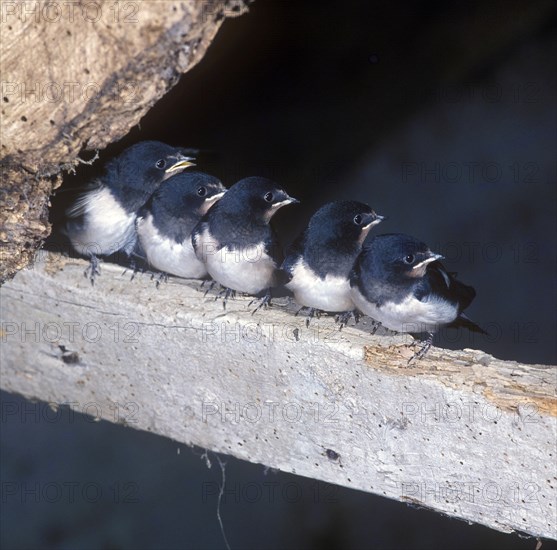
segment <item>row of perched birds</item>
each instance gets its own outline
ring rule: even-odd
[[[283,285],[292,292],[297,303],[309,310],[307,320],[322,311],[336,314],[341,327],[353,316],[357,322],[360,311],[373,319],[375,328],[381,325],[396,332],[425,333],[429,334],[415,357],[422,357],[430,347],[434,332],[442,325],[463,325],[474,331],[484,331],[462,314],[475,297],[474,289],[458,281],[439,261],[443,257],[432,252],[427,245],[408,235],[390,234],[375,236],[364,243],[370,230],[384,219],[363,202],[337,201],[325,205],[314,214],[307,227],[284,254],[269,222],[281,207],[299,202],[270,179],[249,176],[226,189],[217,177],[186,168],[194,166],[193,159],[177,148],[153,140],[134,144],[106,165],[104,175],[89,185],[67,212],[66,233],[76,251],[91,260],[86,274],[92,282],[100,272],[98,257],[123,252],[129,257],[140,256],[153,268],[166,274],[197,279],[209,276],[222,287],[223,304],[237,292],[259,297],[254,312],[270,303],[272,288]]]

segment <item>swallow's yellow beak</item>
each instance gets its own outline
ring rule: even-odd
[[[216,202],[222,198],[226,192],[227,191],[224,191],[207,198],[205,201],[207,203],[212,204]]]
[[[423,260],[412,267],[412,272],[416,274],[412,276],[423,277],[427,269],[427,265],[435,261],[440,260],[445,258],[442,255],[430,252],[429,251],[429,255]]]
[[[166,175],[173,175],[182,171],[187,168],[191,166],[195,166],[195,163],[193,162],[194,158],[190,157],[186,157],[182,155],[178,155],[177,161],[165,170]]]

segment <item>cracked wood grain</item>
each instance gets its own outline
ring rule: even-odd
[[[104,0],[93,2],[51,2],[43,0],[30,2],[2,2],[2,40],[0,44],[0,65],[2,73],[0,156],[0,195],[2,202],[0,213],[0,283],[31,262],[42,241],[49,235],[48,206],[50,193],[61,184],[61,172],[74,168],[80,161],[79,152],[100,150],[127,134],[165,93],[177,83],[180,76],[199,62],[226,17],[239,15],[247,10],[244,0],[132,1],[123,3]]]

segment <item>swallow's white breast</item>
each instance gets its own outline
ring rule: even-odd
[[[206,226],[202,233],[196,236],[196,245],[198,252],[198,257],[202,258],[211,277],[223,286],[244,293],[255,295],[272,286],[276,269],[275,261],[265,252],[265,247],[263,243],[253,246],[232,250],[225,246],[218,250],[219,244],[210,234]]]
[[[350,292],[350,287],[348,278],[328,275],[324,278],[320,278],[313,270],[306,265],[301,257],[300,257],[292,269],[292,280],[285,286],[294,293],[294,297],[299,304],[308,307],[316,308],[328,312],[340,312],[354,310],[354,305]]]
[[[366,300],[357,287],[352,287],[351,292],[353,302],[360,311],[374,319],[390,330],[403,333],[412,332],[434,332],[442,325],[448,324],[456,319],[458,312],[456,304],[451,303],[436,295],[431,295],[427,301],[421,301],[411,295],[399,303],[387,302],[379,306]]]
[[[202,278],[208,273],[204,265],[196,256],[189,235],[183,242],[178,243],[161,235],[157,228],[153,225],[153,217],[151,213],[147,213],[145,217],[138,218],[137,223],[137,231],[142,247],[146,254],[148,262],[155,268],[161,271],[184,278]]]
[[[126,212],[107,187],[101,187],[100,189],[92,191],[82,198],[79,206],[82,210],[84,218],[83,223],[68,231],[68,235],[75,249],[81,254],[87,256],[94,255],[109,255],[123,249],[129,253],[133,248],[136,239],[135,228],[135,222],[136,214]]]

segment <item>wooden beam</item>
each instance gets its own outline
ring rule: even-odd
[[[33,268],[24,270],[1,288],[1,388],[7,391],[51,403],[53,408],[66,404],[74,410],[282,470],[432,508],[445,514],[507,532],[516,531],[556,539],[556,462],[557,405],[554,367],[502,361],[476,350],[451,351],[435,348],[414,367],[407,367],[409,337],[368,334],[365,324],[338,331],[330,318],[321,318],[307,328],[303,319],[292,315],[296,308],[285,297],[270,309],[250,315],[245,297],[230,302],[225,312],[220,301],[199,291],[198,283],[172,279],[158,288],[147,274],[133,280],[116,265],[104,264],[94,289],[83,275],[86,262],[44,252]],[[11,408],[2,414],[20,414]]]

